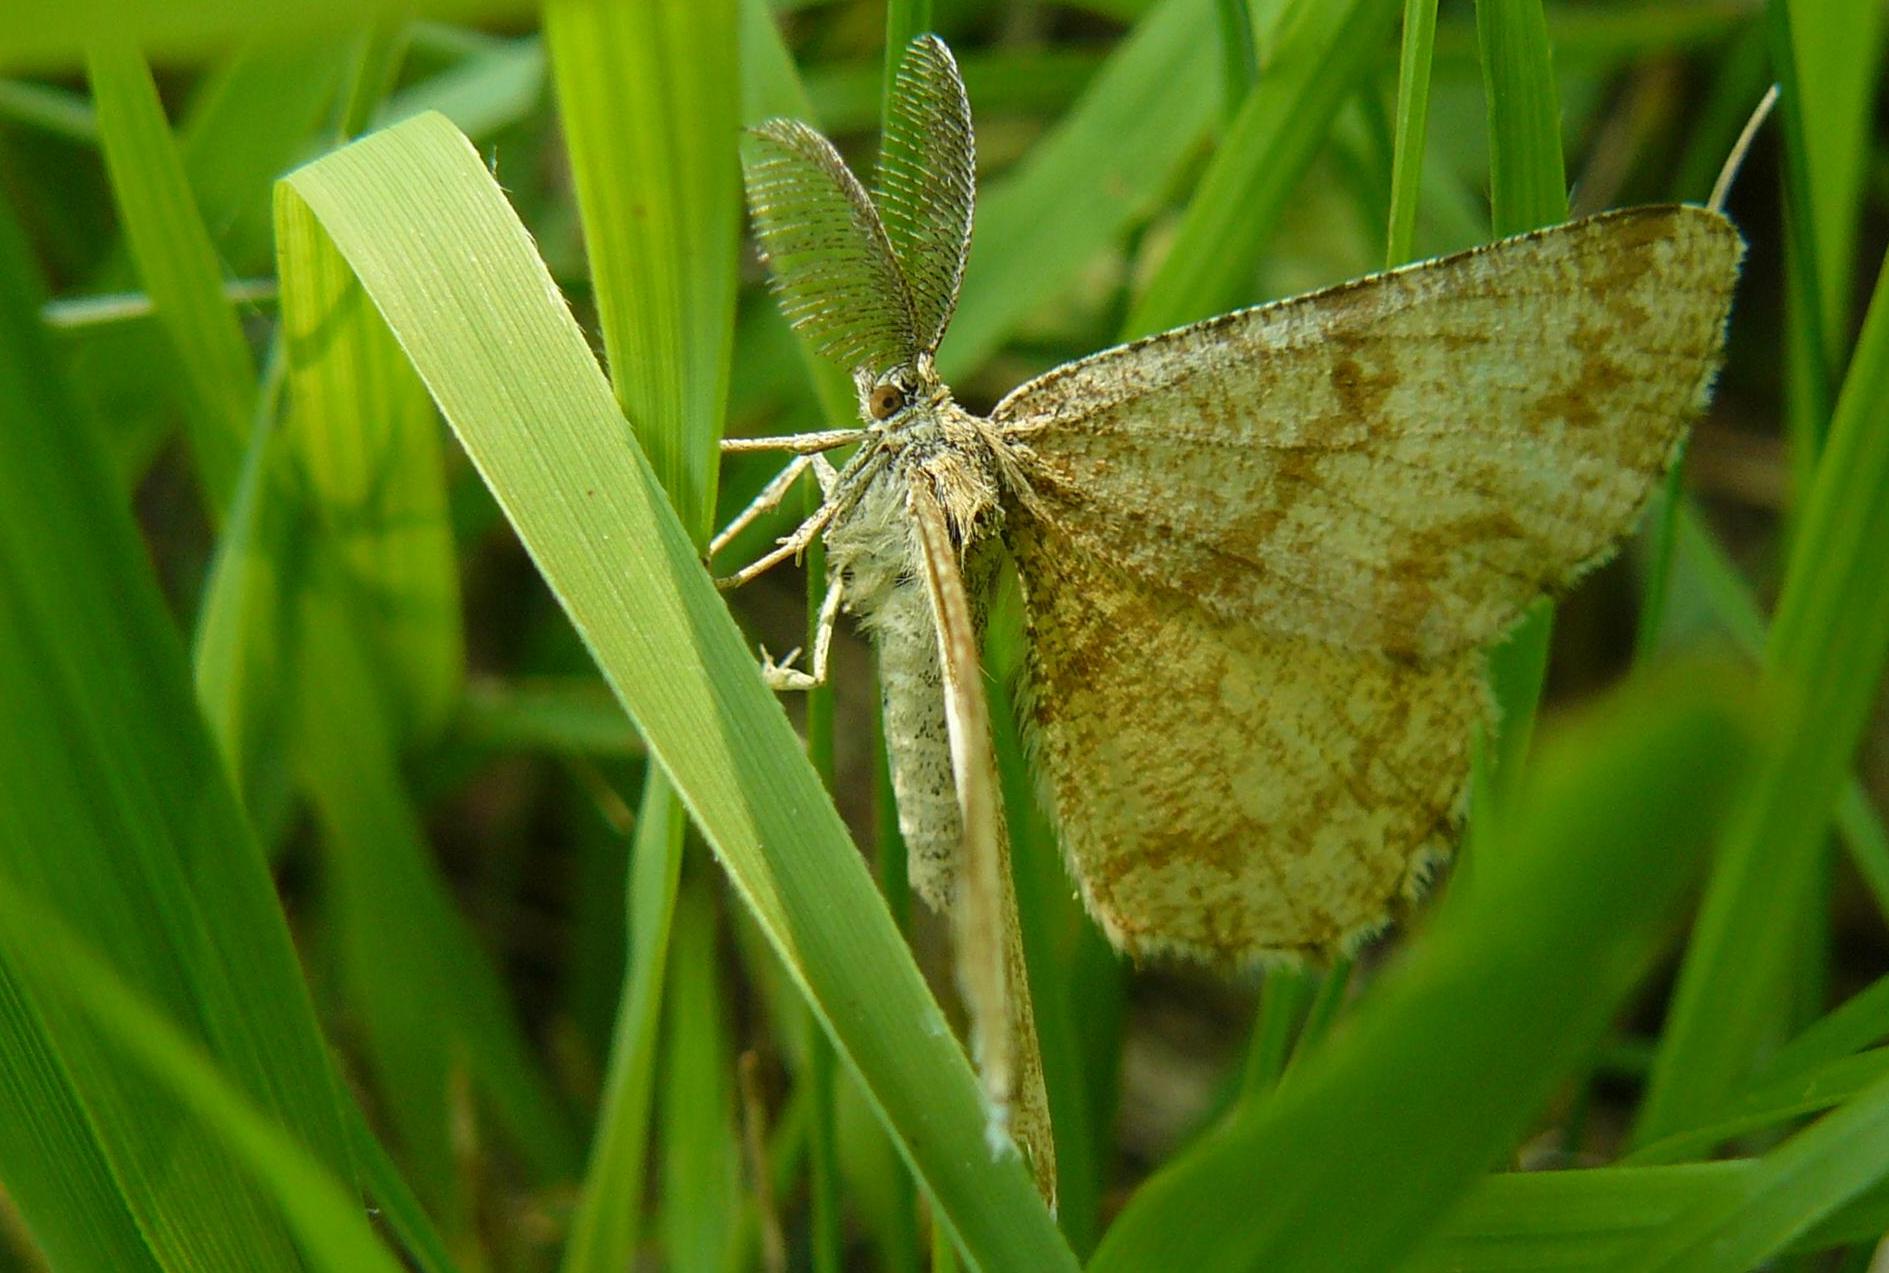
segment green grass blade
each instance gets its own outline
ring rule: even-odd
[[[453,67],[399,90],[383,104],[376,124],[386,126],[428,111],[436,111],[450,118],[460,130],[477,141],[522,119],[542,101],[546,67],[542,41],[535,35],[504,42],[472,54]]]
[[[70,1003],[181,1110],[230,1151],[280,1210],[310,1266],[335,1273],[396,1273],[401,1266],[376,1239],[354,1191],[274,1121],[238,1084],[220,1072],[200,1044],[114,973],[111,965],[48,912],[30,903],[14,881],[0,878],[0,945],[12,966],[28,971],[38,994]],[[303,1267],[287,1247],[273,1254],[268,1247],[243,1248],[241,1233],[220,1235],[231,1240],[228,1268]],[[193,1256],[170,1265],[175,1268],[215,1268],[219,1264]]]
[[[1718,809],[1734,788],[1746,731],[1727,678],[1694,676],[1690,680],[1636,685],[1545,756],[1535,772],[1540,781],[1506,827],[1502,871],[1482,874],[1475,889],[1455,891],[1407,957],[1377,984],[1369,1001],[1277,1090],[1152,1179],[1116,1221],[1091,1267],[1096,1272],[1157,1267],[1282,1270],[1386,1267],[1412,1247],[1497,1155],[1510,1150],[1557,1079],[1584,1056],[1645,965],[1697,865]]]
[[[537,1176],[554,1181],[573,1175],[578,1154],[561,1105],[540,1068],[507,997],[504,982],[455,906],[429,855],[420,821],[400,781],[397,755],[376,690],[371,648],[349,621],[358,608],[331,575],[315,582],[302,594],[299,731],[302,778],[321,828],[350,1003],[361,1018],[379,1081],[415,1184],[450,1233],[465,1217],[458,1212],[460,1182],[451,1140],[450,1078],[461,1069]]]
[[[257,378],[248,346],[226,295],[221,265],[189,184],[181,154],[169,128],[148,67],[132,45],[101,39],[88,53],[87,64],[99,120],[100,139],[124,229],[140,275],[192,391],[194,409],[187,416],[187,435],[207,508],[219,519],[233,494],[247,440]]]
[[[0,742],[0,828],[11,886],[34,905],[79,926],[126,981],[204,1043],[238,1083],[332,1168],[347,1164],[335,1082],[272,885],[192,702],[187,661],[100,443],[64,396],[39,326],[37,286],[10,218],[0,220],[0,400],[9,405],[0,437],[0,618],[0,701],[7,703],[7,727]],[[83,1106],[90,1131],[63,1128],[73,1144],[73,1167],[47,1176],[83,1184],[91,1137],[111,1165],[122,1203],[76,1196],[65,1206],[99,1204],[98,1240],[111,1248],[124,1207],[134,1214],[162,1260],[210,1266],[238,1251],[255,1261],[288,1254],[285,1235],[203,1128],[156,1112],[167,1106],[146,1080],[122,1071],[92,1028],[32,997],[30,1018],[15,1000],[4,1024],[34,1034],[4,1040],[9,1069],[56,1059],[71,1097],[49,1108],[7,1111],[0,1121],[33,1127]],[[22,1208],[48,1200],[31,1182],[11,1181]],[[64,1218],[27,1221],[51,1234],[67,1229]]]
[[[352,613],[376,655],[372,684],[399,747],[435,737],[457,704],[465,671],[455,548],[448,519],[438,422],[423,385],[340,256],[304,226],[290,225],[285,232],[303,231],[301,240],[283,249],[281,266],[281,334],[286,347],[290,485],[270,487],[270,497],[295,502],[297,516],[319,535],[324,565],[360,604]]]
[[[1747,1160],[1678,1166],[1505,1173],[1484,1177],[1443,1220],[1438,1231],[1416,1256],[1398,1267],[1400,1273],[1514,1273],[1518,1270],[1614,1270],[1620,1267],[1625,1254],[1648,1235],[1662,1232],[1692,1209],[1734,1195],[1756,1165]]]
[[[42,130],[84,145],[96,145],[98,138],[97,116],[89,100],[82,95],[63,88],[26,81],[0,80],[0,116],[11,122]]]
[[[1560,222],[1567,217],[1566,177],[1562,153],[1560,98],[1541,0],[1479,0],[1475,11],[1488,107],[1492,220],[1495,234],[1505,236]]]
[[[670,983],[665,996],[664,1097],[658,1109],[662,1122],[662,1205],[663,1267],[682,1273],[731,1273],[744,1266],[740,1142],[735,1128],[734,1071],[722,1010],[712,878],[699,870],[684,882],[675,913],[674,957],[669,964]]]
[[[1757,1267],[1844,1203],[1889,1175],[1889,1073],[1884,1073],[1850,1101],[1765,1156],[1736,1191],[1691,1210],[1616,1265],[1626,1273],[1703,1273]]]
[[[1021,657],[1021,638],[1002,642],[1008,657],[986,659],[992,671],[991,716],[1012,841],[1012,862],[1039,1044],[1057,1151],[1058,1223],[1079,1255],[1092,1249],[1100,1230],[1101,1198],[1109,1156],[1099,1139],[1091,1113],[1095,1104],[1077,1025],[1077,1005],[1104,988],[1078,983],[1074,960],[1083,940],[1101,940],[1077,901],[1062,861],[1053,829],[1037,802],[1037,792],[1006,687],[1015,684]],[[996,635],[1014,634],[1014,625]]]
[[[1739,574],[1726,551],[1701,520],[1696,509],[1681,506],[1675,527],[1674,558],[1675,578],[1702,595],[1714,618],[1742,649],[1755,658],[1761,656],[1767,639],[1765,621],[1750,586]],[[1867,792],[1857,780],[1850,779],[1839,798],[1835,819],[1838,833],[1854,865],[1873,892],[1879,911],[1889,916],[1889,838]]]
[[[1663,1138],[1621,1159],[1622,1165],[1646,1165],[1678,1162],[1710,1155],[1717,1147],[1808,1114],[1821,1112],[1855,1097],[1879,1079],[1889,1074],[1889,1049],[1874,1049],[1851,1056],[1842,1057],[1806,1072],[1792,1072],[1781,1078],[1755,1083],[1724,1107],[1712,1123]]]
[[[1269,233],[1299,181],[1323,144],[1339,107],[1379,61],[1400,7],[1392,0],[1341,0],[1335,3],[1299,3],[1290,29],[1233,121],[1177,229],[1173,246],[1131,311],[1123,335],[1133,338],[1225,311],[1242,300]]]
[[[628,956],[613,1032],[608,1069],[582,1192],[560,1266],[565,1273],[607,1273],[633,1265],[640,1227],[652,1089],[657,1061],[658,1030],[681,864],[684,826],[682,807],[665,781],[653,769],[646,781],[637,824],[628,893]]]
[[[1689,945],[1641,1116],[1640,1139],[1660,1137],[1706,1117],[1744,1077],[1776,1029],[1787,969],[1795,966],[1796,919],[1810,892],[1821,840],[1870,710],[1889,649],[1889,577],[1881,570],[1880,545],[1889,539],[1889,434],[1879,424],[1889,405],[1889,265],[1887,261],[1838,402],[1827,447],[1805,504],[1765,654],[1765,671],[1784,715],[1727,836]]]
[[[177,130],[190,187],[226,266],[242,273],[264,272],[273,267],[271,189],[275,180],[308,153],[331,108],[347,54],[346,40],[329,39],[287,47],[267,41],[241,50],[218,64],[196,89]]]
[[[960,306],[940,352],[940,370],[948,381],[959,379],[987,358],[1025,316],[1073,282],[1078,273],[1158,205],[1187,156],[1211,124],[1218,104],[1216,45],[1211,0],[1163,0],[1141,19],[1054,130],[1033,147],[1027,160],[980,197]]]
[[[1873,135],[1869,122],[1882,91],[1881,76],[1885,32],[1889,25],[1882,5],[1874,0],[1779,0],[1789,12],[1793,80],[1801,100],[1793,117],[1802,132],[1790,140],[1801,146],[1810,232],[1814,240],[1817,276],[1813,283],[1823,331],[1840,348],[1850,325],[1862,204]]]
[[[776,702],[766,693],[743,643],[624,425],[606,384],[518,222],[472,148],[443,119],[429,115],[376,135],[291,175],[279,195],[292,215],[316,216],[350,261],[462,440],[742,895],[966,1250],[982,1268],[1069,1269],[1072,1259],[1017,1159],[993,1160],[983,1144],[983,1113],[969,1065],[932,1000]]]
[[[616,395],[672,501],[698,539],[706,540],[714,505],[717,453],[728,383],[741,203],[737,152],[739,48],[734,0],[652,0],[627,6],[606,0],[554,0],[544,12],[550,63],[575,181],[608,366]]]
[[[366,1194],[388,1229],[394,1234],[418,1273],[452,1273],[454,1266],[443,1237],[356,1106],[343,1111],[349,1122],[350,1151]]]
[[[1492,231],[1500,238],[1566,220],[1568,209],[1560,130],[1560,98],[1541,0],[1477,0],[1476,19],[1489,133]],[[1509,800],[1531,743],[1552,637],[1553,607],[1545,601],[1532,606],[1520,624],[1489,652],[1489,677],[1500,721],[1492,745],[1478,753],[1471,817],[1473,842],[1480,847],[1487,824]]]
[[[0,70],[59,71],[79,66],[87,50],[103,31],[161,62],[200,60],[256,36],[286,45],[297,37],[332,35],[360,30],[378,19],[427,17],[458,22],[529,18],[535,9],[521,0],[277,0],[264,5],[248,0],[174,0],[157,6],[137,0],[96,0],[80,6],[55,0],[18,0],[0,9]]]
[[[1386,257],[1386,265],[1392,268],[1411,260],[1423,163],[1436,24],[1436,0],[1405,0],[1399,70],[1399,84],[1394,123],[1394,151]]]

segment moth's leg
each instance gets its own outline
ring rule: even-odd
[[[786,451],[801,455],[809,455],[834,449],[861,441],[867,430],[855,428],[799,434],[721,439],[720,450],[723,455],[730,454],[769,451]]]
[[[708,552],[711,558],[717,554],[743,530],[761,516],[777,507],[795,481],[818,461],[830,470],[831,466],[822,456],[798,455],[766,484],[748,505],[727,524],[709,543]]]
[[[832,501],[827,501],[789,536],[781,540],[775,549],[733,574],[716,579],[717,587],[723,590],[737,588],[783,561],[800,556],[833,518],[839,507]]]
[[[791,666],[799,652],[795,650],[777,663],[763,652],[763,674],[769,687],[777,691],[803,691],[815,689],[827,682],[830,648],[843,595],[843,576],[835,573],[830,580],[818,614],[810,672],[802,671]]]
[[[831,499],[838,486],[842,475],[823,454],[816,454],[809,457],[816,481],[825,499]]]

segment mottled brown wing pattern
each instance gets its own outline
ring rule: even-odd
[[[1710,389],[1743,244],[1717,212],[1675,206],[1614,212],[1150,338],[1061,367],[1013,392],[993,413],[1028,479],[1030,511],[1105,564],[1197,599],[1212,613],[1289,636],[1425,659],[1484,644],[1501,633],[1536,595],[1566,587],[1626,534]]]
[[[1399,899],[1413,897],[1434,861],[1449,850],[1462,809],[1472,734],[1490,715],[1477,649],[1423,664],[1227,621],[1198,603],[1109,566],[1043,522],[1024,515],[1009,536],[1025,595],[1031,656],[1023,722],[1087,905],[1117,946],[1137,956],[1181,954],[1229,968],[1271,958],[1326,957],[1350,951],[1387,921]]]
[[[947,722],[963,844],[950,914],[960,988],[971,1019],[974,1049],[993,1118],[993,1132],[1009,1133],[1025,1149],[1038,1187],[1053,1207],[1056,1187],[1054,1147],[1019,926],[980,656],[978,629],[944,507],[922,468],[911,472],[908,504],[921,570],[937,633]]]

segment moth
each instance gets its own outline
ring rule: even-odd
[[[916,890],[946,911],[1003,888],[978,648],[983,599],[1006,556],[1019,579],[1028,636],[1020,719],[1084,903],[1116,946],[1136,957],[1176,955],[1227,967],[1352,952],[1420,891],[1460,829],[1475,731],[1492,723],[1483,652],[1538,598],[1562,592],[1618,548],[1710,396],[1743,246],[1718,211],[1676,204],[1611,212],[1138,340],[1056,368],[1010,392],[984,417],[961,408],[933,366],[966,263],[974,203],[973,130],[962,82],[945,44],[927,35],[905,50],[870,195],[825,138],[801,122],[773,119],[749,134],[743,160],[754,223],[786,318],[824,354],[850,369],[859,396],[858,428],[729,444],[795,456],[736,523],[740,527],[811,470],[825,493],[818,511],[730,583],[744,581],[824,537],[830,575],[809,670],[767,665],[772,684],[800,688],[825,678],[831,629],[842,606],[856,615],[877,646],[894,785]],[[984,992],[1000,994],[1000,969],[985,967]],[[857,444],[842,468],[824,453]]]

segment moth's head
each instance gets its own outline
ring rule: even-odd
[[[862,422],[870,429],[886,430],[898,427],[922,415],[929,415],[950,398],[949,391],[938,377],[929,354],[910,362],[898,364],[879,374],[866,367],[856,368],[853,375]]]
[[[754,223],[784,315],[822,354],[850,369],[859,393],[862,418],[870,425],[885,423],[943,393],[931,365],[956,303],[970,236],[974,190],[973,143],[969,108],[955,62],[941,40],[927,34],[906,47],[895,82],[873,191],[869,193],[826,138],[799,121],[774,119],[751,130],[743,149],[744,172]]]

